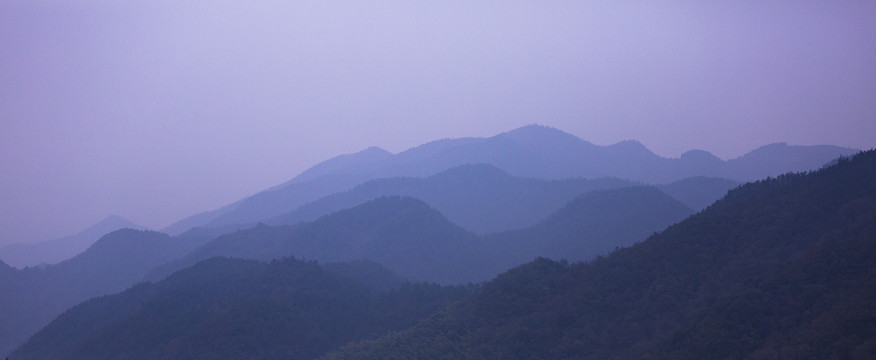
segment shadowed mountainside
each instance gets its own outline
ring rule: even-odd
[[[213,258],[179,272],[161,282],[140,284],[116,295],[92,299],[69,310],[38,333],[11,355],[13,359],[195,359],[221,358],[270,359],[282,358],[311,359],[348,342],[370,338],[409,327],[467,294],[470,290],[460,287],[443,287],[427,284],[397,284],[394,275],[375,265],[366,263],[338,264],[322,267],[315,263],[288,258],[267,264],[254,261]]]
[[[414,328],[373,341],[350,345],[323,359],[395,359],[418,358],[451,359],[531,359],[536,358],[617,359],[780,358],[819,359],[831,358],[870,359],[876,356],[876,201],[876,151],[870,151],[813,174],[790,174],[741,186],[709,208],[635,245],[589,263],[568,265],[543,258],[514,269],[483,285],[475,294]]]

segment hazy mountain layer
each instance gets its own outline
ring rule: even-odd
[[[269,224],[294,224],[298,222],[315,220],[321,216],[357,205],[384,196],[408,196],[420,199],[443,214],[452,222],[474,233],[486,233],[525,228],[534,225],[562,207],[572,199],[586,192],[635,185],[630,182],[617,179],[584,179],[544,180],[515,177],[490,165],[478,164],[456,167],[426,178],[395,178],[369,181],[345,192],[333,194],[302,206],[297,210],[268,221]],[[713,201],[723,196],[721,192]]]
[[[626,246],[692,214],[692,210],[655,188],[627,187],[582,195],[540,224],[526,229],[487,236],[477,236],[459,227],[420,200],[397,197],[382,198],[323,217],[311,223],[275,227],[264,225],[221,236],[179,260],[158,269],[148,277],[154,280],[214,255],[264,260],[292,255],[297,257],[322,261],[344,261],[363,259],[375,261],[410,279],[452,284],[486,280],[510,267],[530,260],[538,255],[575,260],[588,259],[619,246]]]
[[[407,331],[347,347],[324,359],[397,359],[420,358],[443,359],[705,359],[760,359],[783,358],[806,359],[871,359],[876,357],[876,194],[876,151],[870,151],[813,174],[787,175],[741,186],[707,209],[630,248],[620,250],[593,262],[570,265],[542,259],[511,270],[483,286],[477,293],[427,321]]]
[[[367,180],[401,177],[427,177],[457,166],[469,164],[489,164],[516,176],[539,179],[596,178],[610,177],[651,184],[663,184],[691,177],[703,176],[724,178],[736,181],[750,181],[793,171],[806,171],[816,169],[839,156],[855,154],[856,150],[832,146],[790,146],[786,144],[772,144],[755,150],[739,158],[724,161],[707,152],[699,150],[690,151],[677,158],[664,158],[656,155],[636,141],[626,141],[608,146],[598,146],[553,128],[532,125],[487,138],[468,138],[437,140],[394,155],[378,148],[370,148],[355,154],[343,155],[318,164],[286,183],[242,200],[220,212],[200,214],[187,220],[184,225],[217,227],[226,225],[251,223],[293,211],[306,203],[331,194],[347,190]],[[177,224],[167,229],[173,229],[175,234],[186,230]]]
[[[692,210],[654,187],[631,187],[618,189],[591,192],[578,197],[561,209],[533,227],[521,230],[489,235],[484,237],[494,254],[500,254],[499,259],[503,260],[504,267],[498,270],[503,271],[511,267],[530,261],[536,257],[577,261],[589,260],[599,255],[604,255],[619,247],[626,247],[642,240],[691,214]]]
[[[37,334],[10,356],[14,359],[274,359],[280,358],[311,359],[351,341],[370,338],[409,327],[468,293],[466,289],[424,284],[407,284],[387,289],[383,284],[396,282],[393,275],[371,264],[337,264],[324,268],[313,262],[285,259],[268,264],[252,261],[215,258],[198,264],[155,284],[141,284],[116,295],[94,299],[72,308]]]
[[[151,269],[172,259],[177,258],[203,243],[204,239],[190,238],[171,238],[165,234],[127,229],[123,229],[107,234],[81,254],[60,263],[42,268],[29,268],[18,270],[0,267],[0,328],[0,354],[6,354],[69,307],[90,298],[123,290],[140,280]]]
[[[699,211],[704,209],[722,197],[730,190],[740,185],[736,181],[721,178],[707,177],[693,177],[676,181],[668,184],[656,186],[657,188],[695,210]]]
[[[405,328],[454,297],[436,287],[419,288],[384,308],[384,297],[352,291],[333,275],[324,274],[316,264],[287,260],[266,264],[235,260],[215,259],[180,272],[157,284],[140,285],[116,296],[94,299],[71,310],[35,336],[12,358],[84,358],[277,357],[310,358],[348,341],[354,341],[324,359],[406,359],[659,358],[872,358],[876,353],[876,262],[876,152],[869,152],[813,174],[788,175],[739,187],[711,207],[639,243],[588,263],[570,264],[541,259],[508,271],[444,311],[413,327],[374,340],[356,341],[387,330]],[[386,198],[337,214],[325,227],[371,223],[392,224],[402,213],[419,220],[435,212],[414,199]],[[534,237],[545,241],[571,219],[591,213],[580,205],[588,198],[621,199],[630,204],[637,197],[663,195],[652,188],[628,188],[586,194],[541,224],[548,232]],[[253,232],[301,228],[306,227],[257,227]],[[590,200],[611,214],[610,202]],[[434,305],[425,312],[410,308],[424,303]],[[353,266],[339,273],[369,273]],[[235,234],[246,239],[246,230]]]
[[[109,216],[100,222],[74,235],[64,237],[43,242],[28,244],[11,244],[0,248],[0,258],[8,264],[17,268],[47,264],[55,264],[72,257],[84,251],[102,236],[110,232],[123,228],[138,229],[142,230],[146,228],[137,225],[126,219],[116,216]]]

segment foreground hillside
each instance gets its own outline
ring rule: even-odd
[[[324,359],[399,359],[422,358],[447,359],[706,359],[838,358],[876,359],[876,151],[870,151],[815,173],[790,175],[744,185],[704,211],[636,245],[588,263],[570,265],[542,259],[514,269],[485,284],[476,294],[412,329],[376,340],[348,346]]]
[[[79,305],[63,314],[9,357],[15,359],[271,359],[281,358],[311,359],[345,343],[409,327],[469,292],[463,287],[442,287],[426,284],[399,284],[394,275],[374,264],[368,263],[321,265],[289,258],[267,264],[254,261],[214,258],[182,271],[156,284],[147,283],[136,286],[116,295],[97,298]]]

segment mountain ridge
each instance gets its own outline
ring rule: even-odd
[[[544,179],[587,178],[611,177],[651,184],[664,184],[690,177],[700,176],[725,178],[739,182],[755,180],[788,172],[814,170],[838,157],[854,154],[857,150],[831,146],[794,146],[780,143],[766,146],[734,159],[722,160],[700,149],[677,158],[667,158],[656,155],[639,142],[630,140],[607,146],[598,146],[555,128],[538,125],[529,125],[485,138],[465,138],[436,140],[393,154],[378,148],[371,148],[352,154],[339,156],[313,166],[291,180],[240,201],[237,207],[221,214],[203,215],[200,224],[190,222],[185,225],[215,227],[236,224],[252,223],[290,212],[307,203],[328,195],[348,190],[366,181],[394,177],[427,177],[456,166],[477,163],[483,163],[495,166],[515,176]],[[181,226],[175,226],[174,230],[182,232]]]

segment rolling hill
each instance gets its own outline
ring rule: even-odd
[[[84,251],[101,237],[110,232],[120,229],[127,228],[145,230],[145,228],[119,216],[109,216],[96,224],[76,234],[52,240],[29,244],[10,244],[0,248],[0,258],[8,264],[17,268],[22,268],[28,266],[55,264],[72,257]]]

